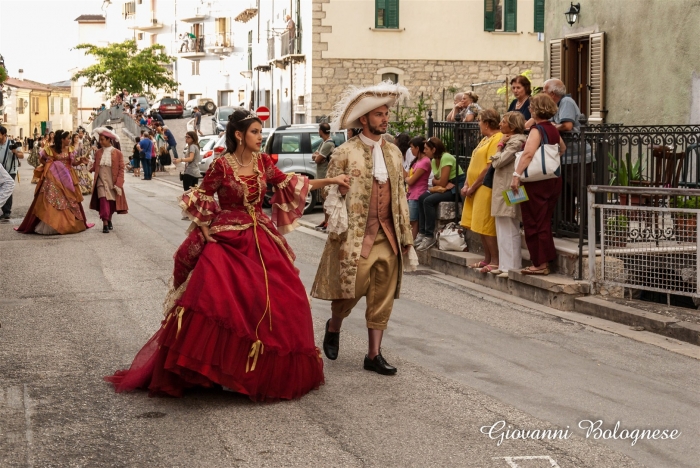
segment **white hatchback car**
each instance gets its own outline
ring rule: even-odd
[[[224,153],[226,149],[226,139],[225,135],[218,137],[217,135],[213,135],[214,138],[212,138],[207,142],[205,146],[200,149],[202,157],[202,161],[200,163],[200,172],[203,177],[205,175],[213,161]]]

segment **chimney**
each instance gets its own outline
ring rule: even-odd
[[[23,69],[19,69],[18,75],[20,80],[23,80],[23,73],[24,73]]]

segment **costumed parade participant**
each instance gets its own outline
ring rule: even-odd
[[[90,140],[87,136],[83,128],[79,126],[78,133],[74,135],[72,145],[81,157],[84,160],[88,163],[79,165],[75,168],[79,181],[80,190],[83,195],[88,195],[92,193],[92,189],[93,181],[88,166],[90,159],[91,147]]]
[[[176,252],[172,283],[165,305],[165,317],[161,327],[136,356],[129,370],[119,371],[105,379],[113,383],[117,393],[138,388],[148,389],[151,395],[181,396],[186,388],[223,386],[257,401],[298,398],[324,383],[322,358],[315,344],[309,299],[293,263],[295,256],[281,233],[289,233],[302,213],[307,192],[331,184],[347,185],[347,177],[340,175],[332,179],[309,180],[305,177],[281,172],[267,154],[259,153],[262,140],[262,123],[257,116],[242,108],[236,108],[226,127],[226,154],[215,160],[199,186],[184,193],[179,204],[192,221],[190,234]],[[262,204],[268,182],[276,189],[272,201],[272,218],[263,213]]]
[[[402,276],[402,268],[409,259],[402,258],[402,253],[409,254],[413,264],[418,263],[415,255],[403,175],[403,156],[398,147],[381,137],[388,129],[389,109],[398,100],[408,97],[406,87],[384,82],[368,88],[350,88],[334,109],[333,131],[362,127],[362,132],[336,149],[328,167],[328,177],[346,174],[351,178],[349,190],[339,188],[341,199],[330,189],[325,206],[327,210],[334,204],[342,210],[347,210],[346,225],[333,227],[334,213],[330,213],[328,230],[329,234],[311,293],[312,297],[331,301],[332,318],[327,321],[323,346],[324,352],[329,359],[336,360],[339,349],[339,334],[343,320],[363,296],[367,297],[366,321],[370,346],[364,360],[364,368],[385,375],[393,375],[398,370],[386,362],[381,353],[381,341],[393,307],[394,300],[399,294]]]
[[[58,129],[55,133],[53,146],[46,145],[40,153],[39,161],[42,165],[35,170],[35,174],[39,177],[33,201],[26,216],[16,231],[27,234],[32,233],[49,235],[58,234],[71,234],[81,232],[94,225],[86,223],[86,217],[82,205],[83,197],[80,191],[78,179],[73,167],[87,162],[79,157],[77,152],[70,152],[70,133]]]
[[[125,166],[123,153],[112,145],[119,140],[115,133],[105,127],[99,127],[93,131],[98,137],[100,148],[95,154],[95,160],[90,172],[95,172],[95,177],[90,204],[90,209],[98,211],[103,224],[103,234],[113,230],[112,217],[114,213],[125,214],[129,211],[123,187]]]

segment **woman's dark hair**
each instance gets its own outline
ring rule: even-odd
[[[440,139],[436,137],[432,137],[425,141],[425,145],[429,147],[435,151],[433,158],[439,158],[446,152],[446,148]]]
[[[524,88],[526,95],[530,96],[532,94],[531,83],[529,79],[525,76],[521,75],[519,75],[515,77],[510,81],[511,86],[516,82],[520,84]]]
[[[75,141],[76,137],[80,138],[79,137],[81,136],[77,133],[74,133],[71,138],[71,143],[72,145]]]
[[[319,125],[319,130],[326,135],[329,135],[330,133],[330,126],[329,124],[324,122]]]
[[[186,132],[186,135],[190,137],[192,141],[192,144],[198,145],[198,136],[197,132],[193,131],[190,131]]]
[[[426,139],[422,136],[418,136],[413,138],[409,140],[409,146],[412,145],[418,148],[419,149],[419,153],[422,153],[424,150]],[[418,154],[416,154],[410,164],[410,168],[414,166],[418,160]]]
[[[238,140],[235,135],[236,130],[237,131],[241,132],[244,136],[252,123],[257,122],[262,125],[262,121],[254,114],[247,110],[239,107],[240,108],[235,108],[234,112],[229,117],[229,121],[226,127],[226,150],[229,154],[233,154],[235,152],[238,145]]]
[[[54,135],[54,148],[56,152],[57,153],[61,153],[63,148],[62,147],[63,142],[61,141],[67,136],[69,136],[69,132],[66,132],[62,130],[57,130]]]
[[[139,144],[138,143],[140,142],[141,138],[139,137],[135,137],[135,143]]]
[[[404,156],[409,148],[411,139],[410,135],[404,132],[397,135],[395,139],[395,144],[401,151]]]

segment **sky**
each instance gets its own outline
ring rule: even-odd
[[[73,20],[83,14],[101,14],[102,0],[0,0],[0,53],[3,57],[10,77],[18,78],[18,69],[24,69],[24,78],[44,83],[51,83],[70,79],[71,75],[68,70],[72,68],[76,57],[82,56],[83,52],[70,50],[78,43],[78,23]]]

